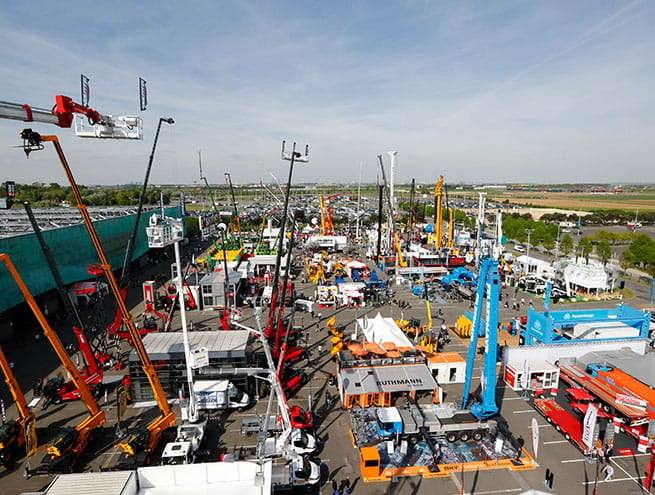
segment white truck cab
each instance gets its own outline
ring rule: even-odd
[[[161,465],[171,465],[192,464],[195,460],[195,454],[190,441],[183,441],[181,442],[171,442],[166,445],[162,454],[161,461]]]
[[[250,399],[248,395],[237,388],[231,381],[223,379],[224,380],[198,380],[194,382],[194,391],[196,398],[198,409],[202,410],[215,409],[234,409],[241,410],[247,407],[250,403]]]

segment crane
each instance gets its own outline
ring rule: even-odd
[[[19,104],[0,101],[0,118],[30,122],[36,122],[53,124],[63,128],[70,128],[75,120],[76,134],[81,137],[111,138],[118,139],[134,139],[141,140],[143,136],[143,128],[141,118],[137,116],[122,116],[114,117],[110,115],[103,115],[91,108],[76,103],[69,97],[62,95],[56,95],[53,109],[49,110],[33,107],[27,104]],[[85,116],[91,129],[85,127],[84,120]],[[75,119],[76,114],[82,118]]]
[[[483,362],[481,382],[482,387],[481,402],[472,404],[470,408],[472,414],[480,419],[486,419],[498,413],[498,407],[496,401],[496,368],[498,348],[498,335],[500,288],[500,279],[498,271],[498,261],[492,258],[486,258],[482,260],[478,279],[477,292],[468,355],[463,396],[463,408],[467,407],[470,396],[473,368],[477,350],[477,339],[484,334],[486,340],[483,355]],[[482,308],[486,298],[486,319],[482,321]]]
[[[387,246],[389,251],[391,251],[392,240],[393,238],[394,227],[393,223],[394,219],[394,212],[393,207],[392,200],[386,176],[382,159],[382,155],[378,155],[379,164],[380,166],[384,189],[388,205],[387,224]]]
[[[9,363],[1,347],[0,348],[0,369],[5,377],[5,381],[13,398],[18,410],[18,417],[14,420],[10,420],[0,426],[0,463],[9,469],[14,465],[15,457],[19,454],[18,450],[25,445],[28,431],[35,435],[35,415],[28,406],[23,393],[18,384],[17,380]],[[36,441],[34,435],[31,441],[32,445],[30,450],[34,450],[36,446]]]
[[[169,404],[154,367],[147,353],[138,330],[122,296],[118,284],[86,207],[83,201],[78,187],[58,139],[55,135],[42,136],[30,129],[26,129],[20,134],[24,141],[23,146],[25,150],[43,149],[43,142],[51,142],[54,146],[67,177],[76,200],[76,205],[80,212],[90,238],[100,260],[99,267],[103,270],[114,298],[120,310],[125,325],[129,333],[135,350],[140,360],[142,368],[148,380],[160,410],[160,416],[156,418],[143,430],[136,436],[130,436],[131,442],[121,442],[126,446],[123,450],[124,457],[131,461],[136,462],[135,452],[140,451],[151,452],[158,444],[164,430],[175,425],[176,417]],[[86,384],[82,382],[84,390],[88,391]],[[77,388],[81,387],[76,383]]]
[[[435,187],[435,210],[434,214],[435,232],[435,247],[438,251],[442,247],[443,231],[443,203],[444,181],[443,175],[440,175]]]
[[[88,386],[71,360],[55,331],[51,328],[45,316],[38,306],[35,300],[8,255],[3,253],[0,257],[0,261],[4,263],[21,291],[23,296],[43,330],[44,334],[57,354],[64,368],[71,378],[89,412],[89,416],[74,428],[68,428],[60,431],[53,444],[49,447],[42,461],[41,465],[33,470],[26,470],[26,475],[31,476],[33,474],[66,472],[72,470],[79,455],[83,452],[91,438],[93,431],[106,422],[105,412],[100,409]]]

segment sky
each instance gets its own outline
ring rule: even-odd
[[[227,171],[235,183],[286,182],[290,164],[279,157],[282,140],[310,148],[310,162],[293,166],[293,182],[344,183],[375,182],[379,173],[377,154],[382,154],[389,176],[389,150],[398,151],[395,183],[435,183],[441,174],[447,183],[620,183],[655,182],[655,1],[555,0],[536,2],[493,0],[259,1],[227,0],[202,1],[22,2],[9,0],[0,15],[0,97],[2,101],[50,109],[58,93],[80,101],[80,73],[90,78],[90,106],[104,114],[142,116],[144,124],[143,141],[85,139],[57,126],[0,119],[0,181],[68,183],[50,145],[27,160],[18,146],[20,130],[28,126],[43,134],[57,134],[78,184],[142,184],[160,117],[173,117],[175,125],[162,124],[149,181],[154,184],[200,184],[199,151],[204,175],[210,183],[223,183]],[[148,109],[139,112],[138,77],[147,79]]]

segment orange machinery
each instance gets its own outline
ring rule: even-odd
[[[91,392],[89,387],[68,355],[56,332],[52,329],[44,315],[7,254],[0,254],[0,259],[6,266],[22,293],[24,298],[43,330],[45,336],[52,346],[73,383],[80,393],[81,397],[89,412],[89,416],[74,428],[67,428],[60,431],[53,444],[49,446],[40,466],[32,470],[26,470],[26,475],[39,474],[49,474],[72,471],[79,455],[85,450],[94,430],[105,423],[105,413],[100,409]]]
[[[156,447],[166,429],[176,425],[176,417],[168,402],[154,367],[147,353],[139,332],[123,298],[118,284],[82,198],[57,136],[53,135],[42,136],[30,129],[26,129],[20,134],[24,141],[23,147],[27,155],[30,151],[43,149],[42,142],[52,142],[54,147],[65,172],[76,200],[76,205],[80,212],[87,230],[100,260],[99,267],[104,271],[107,281],[135,350],[140,360],[143,370],[147,377],[160,410],[161,414],[144,428],[137,428],[128,432],[118,445],[121,451],[118,469],[133,467],[138,464],[148,462],[150,454]]]
[[[15,459],[19,454],[19,449],[25,445],[27,432],[34,432],[35,418],[34,414],[28,406],[23,393],[19,386],[12,369],[1,347],[0,348],[0,369],[3,373],[10,392],[16,404],[19,416],[14,420],[10,420],[0,426],[0,463],[9,469],[14,465]],[[35,449],[36,445],[35,437],[31,437],[33,438],[31,451]]]

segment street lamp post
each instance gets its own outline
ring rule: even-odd
[[[527,244],[526,255],[528,259],[528,263],[529,263],[530,251],[530,242],[531,234],[533,231],[533,229],[526,229],[527,237]]]
[[[268,323],[266,330],[272,332],[274,321],[274,312],[278,302],[280,281],[279,276],[281,267],[282,251],[287,217],[293,170],[295,161],[302,162],[309,162],[309,151],[308,146],[306,146],[304,155],[297,151],[295,141],[293,144],[291,153],[285,152],[285,141],[282,141],[282,147],[281,158],[290,162],[289,174],[288,179],[281,221],[280,220],[278,247],[276,255],[275,269],[274,274]],[[287,265],[287,271],[291,268]],[[278,341],[275,346],[279,345]]]
[[[161,126],[163,122],[170,124],[174,124],[174,119],[160,117],[157,127],[152,148],[147,167],[142,189],[137,208],[133,230],[127,244],[125,257],[119,285],[126,283],[129,272],[128,267],[131,261],[130,259],[133,251],[140,219],[142,212],[146,194],[151,169],[157,144]]]

